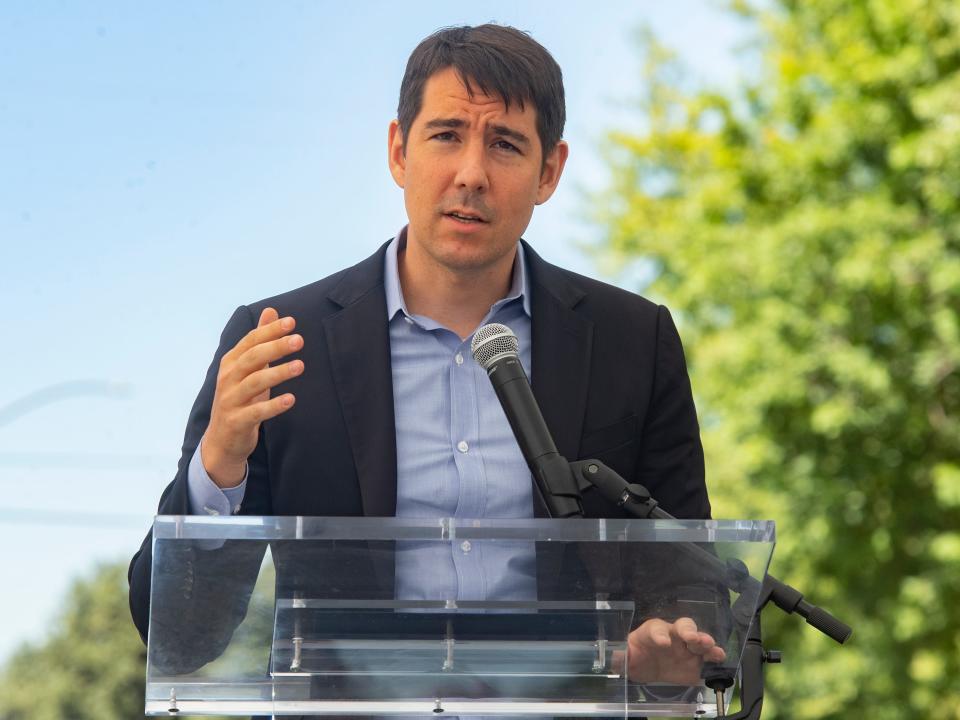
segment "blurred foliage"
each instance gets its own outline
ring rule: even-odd
[[[653,269],[646,293],[678,311],[702,420],[714,517],[776,518],[779,540],[771,571],[855,626],[855,637],[842,649],[795,618],[765,613],[766,645],[785,649],[785,665],[769,667],[766,718],[960,718],[960,169],[960,4],[955,0],[778,0],[755,7],[739,1],[730,6],[755,32],[758,73],[727,93],[687,87],[679,62],[650,36],[643,41],[645,72],[640,133],[612,133],[608,149],[613,181],[598,210],[608,232],[600,251],[605,262],[626,263],[640,257]]]
[[[25,645],[12,655],[0,674],[0,720],[126,720],[144,716],[145,680],[147,652],[131,619],[128,605],[127,564],[119,563],[98,567],[89,577],[76,581],[63,600],[64,614],[52,624],[49,636],[38,645]],[[251,599],[246,619],[237,629],[224,655],[196,672],[194,680],[228,677],[260,679],[266,675],[272,638],[274,606],[273,593],[275,576],[269,553]],[[207,716],[212,720],[225,720],[214,716]]]
[[[127,602],[126,566],[118,564],[99,567],[90,577],[74,583],[64,600],[62,616],[55,622],[47,639],[40,645],[23,647],[13,654],[0,676],[0,719],[5,720],[124,720],[143,716],[146,650],[131,620]]]

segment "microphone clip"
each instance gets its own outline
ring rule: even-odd
[[[598,490],[605,498],[626,509],[635,517],[645,519],[657,516],[658,502],[651,497],[650,492],[643,486],[636,483],[628,483],[618,474],[599,460],[589,459],[569,463],[581,493],[590,488]]]

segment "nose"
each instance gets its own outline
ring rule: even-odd
[[[483,193],[489,188],[489,180],[486,169],[483,142],[480,143],[471,143],[465,147],[460,155],[460,161],[455,178],[455,184],[457,188],[470,192]]]

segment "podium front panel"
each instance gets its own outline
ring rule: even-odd
[[[734,675],[774,543],[774,523],[761,521],[519,520],[161,516],[155,520],[146,697],[147,715],[468,715],[716,716],[715,695],[702,684],[700,667],[677,667],[638,646],[639,628],[649,621],[691,618],[723,647],[727,658],[718,667]]]

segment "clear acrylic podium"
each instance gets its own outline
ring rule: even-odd
[[[647,619],[691,617],[727,651],[724,666],[735,672],[775,541],[772,521],[562,520],[506,520],[160,516],[155,522],[145,711],[147,715],[544,715],[715,717],[715,696],[697,677],[662,677],[655,663],[627,669],[627,635]],[[756,579],[731,590],[716,567]],[[694,546],[712,555],[719,563],[704,563]]]

